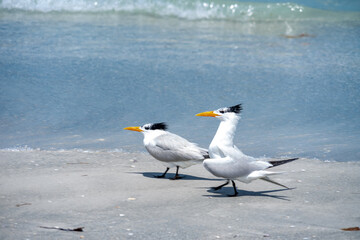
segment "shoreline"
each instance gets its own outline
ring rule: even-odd
[[[40,151],[36,150],[15,152],[2,150],[0,154],[0,193],[1,221],[0,239],[100,239],[190,239],[359,239],[360,231],[342,231],[341,228],[359,227],[360,221],[359,197],[360,193],[360,162],[325,162],[313,159],[301,159],[291,163],[276,167],[276,171],[285,171],[286,174],[274,176],[274,180],[288,186],[290,190],[283,189],[275,185],[261,181],[255,181],[249,184],[237,183],[239,196],[231,198],[226,195],[233,192],[230,185],[218,191],[214,191],[209,188],[220,184],[224,181],[213,176],[204,169],[202,165],[196,165],[179,171],[183,179],[174,181],[154,178],[153,175],[160,174],[165,170],[162,164],[146,153],[53,151]],[[84,227],[84,232],[73,232],[42,228],[40,226],[48,227],[73,228]],[[170,178],[174,175],[175,169],[171,169],[166,177]]]

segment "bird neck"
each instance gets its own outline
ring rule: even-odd
[[[221,121],[221,122],[215,135],[212,142],[213,143],[217,145],[221,144],[222,145],[233,145],[233,139],[235,134],[236,128],[239,119],[240,118],[236,116],[232,118],[231,118]]]
[[[150,130],[152,131],[143,132],[144,137],[143,142],[145,146],[151,145],[155,145],[154,139],[159,136],[167,133],[166,131],[160,130]]]

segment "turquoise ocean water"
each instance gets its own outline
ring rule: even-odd
[[[297,1],[290,3],[283,1],[178,1],[172,0],[144,1],[112,0],[105,1],[1,0],[0,5],[0,149],[14,150],[45,149],[72,149],[116,151],[144,151],[141,134],[125,131],[123,127],[140,125],[150,122],[167,122],[171,131],[205,147],[209,145],[219,123],[216,119],[194,117],[196,113],[242,103],[244,108],[234,143],[247,154],[255,156],[296,156],[341,161],[359,161],[360,154],[360,1]]]

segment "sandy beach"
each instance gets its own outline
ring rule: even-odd
[[[0,214],[0,239],[360,239],[360,231],[344,231],[340,229],[360,226],[360,162],[324,162],[313,159],[303,159],[278,167],[278,171],[288,172],[272,178],[292,189],[287,190],[263,181],[256,181],[250,184],[238,183],[239,197],[227,197],[232,191],[231,185],[215,192],[210,187],[220,185],[224,181],[214,177],[200,165],[181,170],[182,180],[156,179],[153,175],[162,173],[166,168],[146,153],[51,151],[32,150],[19,152],[7,151],[0,151]],[[83,232],[65,231],[54,229],[47,229],[41,227],[58,227],[68,229],[83,227]],[[173,177],[175,169],[171,169],[167,177]]]

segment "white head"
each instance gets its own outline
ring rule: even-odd
[[[237,105],[229,107],[220,108],[216,110],[212,111],[204,112],[197,114],[196,115],[196,116],[213,117],[214,117],[222,121],[237,119],[239,119],[239,115],[242,109],[242,105],[241,104],[237,104]]]

